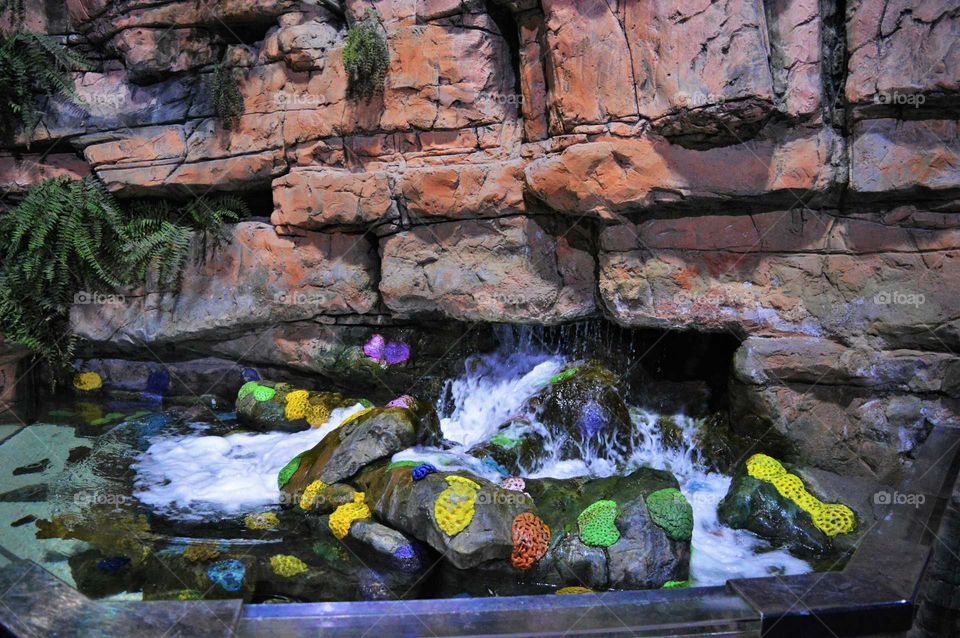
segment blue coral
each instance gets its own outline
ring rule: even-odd
[[[245,572],[245,566],[240,560],[234,559],[227,559],[213,564],[208,568],[207,573],[208,579],[214,584],[219,586],[226,591],[233,592],[239,591],[243,583]]]
[[[394,550],[393,557],[398,568],[406,572],[417,571],[421,566],[420,556],[416,549],[411,545],[402,545]]]
[[[241,375],[244,381],[248,382],[253,381],[257,381],[261,380],[261,377],[257,370],[252,368],[246,367],[241,370]]]
[[[115,573],[131,562],[130,558],[123,556],[113,556],[100,560],[97,564],[97,569],[102,572],[109,573]]]
[[[412,477],[414,481],[420,481],[430,474],[437,472],[437,468],[430,464],[424,463],[413,468],[412,473]]]

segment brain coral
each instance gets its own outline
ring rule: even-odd
[[[693,511],[689,503],[680,491],[675,488],[668,488],[654,491],[646,497],[646,504],[653,522],[664,530],[671,539],[677,541],[685,541],[691,539],[693,527]]]
[[[278,474],[278,488],[281,489],[286,485],[299,468],[301,460],[302,454],[299,454],[291,459],[280,471]]]
[[[515,517],[512,524],[512,537],[513,549],[511,557],[511,564],[518,569],[523,570],[530,569],[536,561],[546,554],[550,540],[550,530],[543,520],[531,512],[524,512]]]
[[[311,404],[306,411],[306,420],[311,427],[316,428],[326,424],[331,415],[330,409],[324,403],[319,403],[315,404]]]
[[[84,391],[92,391],[102,387],[102,380],[99,374],[95,372],[81,372],[73,376],[73,385],[77,390]]]
[[[265,402],[270,400],[276,395],[276,390],[272,387],[258,385],[253,391],[254,399],[259,402]]]
[[[259,383],[255,381],[248,381],[242,385],[238,392],[237,399],[240,400],[244,398],[251,393],[258,387],[259,387]]]
[[[306,390],[296,390],[288,393],[285,397],[285,405],[284,414],[286,419],[291,421],[296,420],[305,419],[307,415],[307,411],[310,406],[308,402],[309,394]]]
[[[853,511],[844,504],[825,504],[807,491],[803,482],[798,476],[787,472],[780,462],[764,454],[755,454],[748,459],[746,465],[749,476],[772,484],[781,496],[791,501],[810,515],[815,527],[828,536],[849,533],[856,529],[856,520]]]
[[[525,488],[525,481],[521,478],[512,477],[503,480],[500,486],[504,489],[514,491],[518,491],[522,492]]]
[[[582,594],[594,593],[592,589],[586,587],[578,586],[571,586],[558,589],[555,593],[559,595]]]
[[[214,543],[189,543],[184,550],[183,556],[187,561],[196,562],[212,560],[218,557],[220,553],[218,545]]]
[[[308,510],[312,508],[316,502],[318,494],[329,486],[321,480],[315,480],[306,487],[299,502],[299,507],[304,510]]]
[[[411,472],[412,478],[415,481],[419,481],[423,479],[431,473],[437,473],[437,468],[430,464],[425,463],[417,465]]]
[[[294,577],[309,570],[308,566],[300,559],[291,555],[274,555],[270,560],[271,569],[276,575],[284,577]]]
[[[477,483],[464,477],[456,476],[449,476],[445,479],[449,485],[437,498],[434,505],[434,517],[441,530],[449,536],[454,536],[459,533],[469,525],[475,513],[475,506],[477,491],[481,488]]]
[[[371,511],[365,503],[365,493],[359,492],[354,495],[354,501],[341,505],[330,515],[329,522],[329,526],[335,537],[341,540],[346,537],[354,520],[368,519],[371,515]]]
[[[213,584],[221,586],[225,591],[236,592],[241,588],[245,572],[245,566],[241,561],[234,559],[228,559],[214,564],[209,567],[207,571],[208,578]]]
[[[615,525],[615,520],[620,511],[616,502],[611,500],[600,500],[587,507],[578,517],[579,537],[584,544],[592,546],[609,547],[619,540],[620,534]]]
[[[244,520],[245,525],[248,529],[257,530],[267,530],[276,529],[279,525],[279,519],[276,513],[272,512],[260,512],[262,513],[248,514]]]

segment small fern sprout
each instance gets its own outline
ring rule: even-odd
[[[375,93],[382,92],[389,63],[389,56],[386,38],[382,32],[378,14],[372,9],[368,9],[362,20],[355,23],[348,31],[345,44],[342,50],[342,61],[348,74],[349,90],[352,97],[361,97],[369,100]]]

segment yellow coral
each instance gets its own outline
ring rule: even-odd
[[[323,403],[308,406],[306,413],[306,420],[311,427],[315,428],[323,426],[329,419],[331,414],[329,408]]]
[[[102,387],[102,378],[97,372],[80,372],[73,376],[73,384],[76,389],[82,391],[91,391],[96,390]]]
[[[365,503],[365,493],[359,492],[354,495],[353,502],[342,504],[330,515],[329,526],[335,537],[341,540],[346,537],[354,520],[368,519],[371,515],[371,511]]]
[[[475,513],[475,506],[477,491],[481,488],[477,483],[464,477],[456,476],[450,476],[445,478],[449,486],[437,497],[434,507],[434,513],[437,524],[448,536],[455,536],[469,525]]]
[[[771,483],[783,497],[793,502],[801,509],[810,515],[815,527],[828,536],[833,536],[854,531],[856,527],[855,515],[850,508],[842,504],[825,504],[807,491],[801,479],[795,475],[788,473],[779,461],[763,454],[754,454],[747,462],[748,474],[753,478]]]
[[[323,481],[315,480],[305,488],[299,503],[300,508],[304,510],[308,510],[312,508],[319,493],[328,487]]]
[[[300,559],[291,555],[276,555],[270,558],[270,564],[274,574],[284,577],[294,577],[309,570],[308,566]]]
[[[376,408],[366,408],[348,417],[341,422],[338,427],[343,427],[352,422],[369,413]]]
[[[287,420],[298,420],[306,418],[307,412],[309,405],[308,401],[309,397],[309,393],[305,390],[296,390],[288,393],[285,397],[285,408],[284,413]]]
[[[276,513],[272,512],[261,512],[263,513],[250,514],[245,517],[244,521],[247,528],[253,530],[265,530],[276,529],[279,525],[279,519]]]
[[[216,559],[220,554],[219,549],[217,545],[212,543],[191,543],[184,549],[183,556],[186,560],[193,562],[206,561]]]
[[[594,593],[592,589],[586,587],[578,586],[569,586],[558,589],[555,593],[560,595],[579,594],[583,594]]]

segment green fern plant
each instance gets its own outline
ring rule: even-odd
[[[223,64],[218,64],[214,70],[211,88],[213,107],[218,118],[222,120],[228,129],[234,121],[243,111],[244,105],[243,97],[240,91],[235,70]]]
[[[7,340],[29,347],[56,370],[69,368],[76,340],[69,332],[68,313],[79,291],[102,292],[143,281],[152,268],[162,284],[175,283],[189,255],[195,230],[200,230],[205,243],[209,237],[218,245],[226,238],[224,224],[246,214],[246,205],[236,197],[200,198],[181,207],[166,201],[138,202],[126,213],[100,182],[92,178],[81,180],[57,178],[34,185],[16,208],[0,217],[0,253],[4,254],[0,274],[0,330]]]
[[[386,72],[389,65],[389,59],[387,43],[379,24],[379,17],[374,10],[368,9],[363,18],[349,29],[342,52],[342,60],[348,75],[349,89],[352,96],[370,99],[374,94],[383,90]]]
[[[76,91],[71,73],[89,68],[89,64],[84,58],[45,35],[20,30],[0,36],[0,94],[4,95],[0,103],[0,125],[6,138],[10,139],[17,128],[22,126],[29,143],[43,113],[38,107],[38,96],[60,97],[78,106],[86,106]],[[17,11],[15,0],[11,10]]]
[[[26,19],[26,9],[25,0],[0,0],[0,18],[8,13],[10,14],[10,22],[14,29],[20,29]]]

